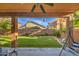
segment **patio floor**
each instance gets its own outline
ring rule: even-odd
[[[18,56],[58,56],[61,50],[61,48],[17,48],[16,50],[18,54]],[[67,49],[63,51],[62,56],[75,56],[76,54],[75,55],[72,51],[71,53],[69,49]],[[8,48],[3,48],[2,51],[5,52],[8,50],[8,52],[12,51],[14,49]],[[14,54],[13,56],[15,56]]]

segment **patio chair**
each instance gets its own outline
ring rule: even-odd
[[[68,48],[67,45],[67,40],[64,44],[64,45],[59,55],[60,56],[63,52],[63,50],[66,50],[67,52],[66,47],[67,47],[69,52],[70,52],[76,55],[79,55],[79,51],[78,53],[79,50],[77,52],[77,49],[79,49],[79,45],[79,43],[78,43],[74,41],[73,42],[70,48]]]
[[[69,48],[78,53],[79,53],[77,50],[79,49],[79,43],[75,42],[73,42],[72,46]]]
[[[15,49],[17,48],[12,48],[8,51],[7,56],[17,56],[18,54],[17,50]]]

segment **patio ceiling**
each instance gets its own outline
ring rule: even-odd
[[[36,7],[34,13],[31,12],[31,10],[34,4],[32,3],[16,3],[18,4],[14,3],[15,4],[11,3],[10,4],[8,3],[3,3],[1,4],[0,5],[0,16],[20,16],[33,17],[61,17],[68,14],[72,13],[77,10],[79,9],[79,4],[77,3],[54,3],[54,5],[53,6],[49,6],[44,4],[42,4],[46,12],[47,13],[42,13],[38,4]]]

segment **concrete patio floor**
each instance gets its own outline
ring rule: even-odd
[[[16,50],[18,54],[18,56],[58,56],[61,50],[61,48],[17,48]],[[63,51],[62,56],[75,56],[77,54],[75,54],[69,51],[71,50],[67,49]],[[9,52],[13,50],[14,49],[8,48],[2,48],[2,52],[4,52],[4,53],[8,51]],[[13,56],[15,56],[14,54]]]

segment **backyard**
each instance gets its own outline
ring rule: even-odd
[[[43,48],[41,47],[45,48],[43,47],[47,48],[45,47],[57,48],[62,46],[56,41],[58,40],[56,40],[51,36],[19,36],[17,41],[18,47],[36,47],[40,48],[38,47]],[[10,47],[11,40],[10,37],[6,36],[1,36],[0,39],[0,47]]]

